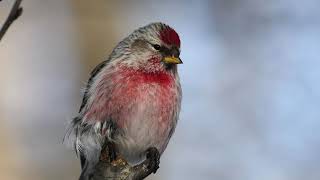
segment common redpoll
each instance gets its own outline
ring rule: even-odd
[[[100,63],[91,73],[84,95],[80,110],[77,116],[72,120],[71,125],[67,132],[66,136],[70,142],[74,145],[76,152],[80,155],[82,168],[81,180],[89,179],[96,164],[98,163],[103,145],[107,145],[111,161],[120,156],[132,165],[139,163],[146,158],[151,158],[154,162],[150,167],[154,173],[158,168],[160,155],[163,153],[175,129],[179,115],[182,95],[177,69],[177,65],[182,63],[179,57],[180,53],[180,40],[178,35],[172,28],[165,24],[161,23],[153,23],[136,30],[117,45],[107,60]]]

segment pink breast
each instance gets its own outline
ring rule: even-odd
[[[131,118],[129,116],[133,114],[140,103],[145,103],[152,100],[153,105],[158,107],[155,111],[150,113],[150,118],[159,121],[159,126],[166,126],[172,114],[172,110],[175,104],[176,91],[173,90],[175,85],[174,77],[170,74],[166,72],[150,73],[126,69],[121,69],[113,74],[105,75],[97,87],[97,92],[92,104],[86,115],[86,119],[96,121],[103,121],[108,119],[111,117],[121,127],[125,126]]]

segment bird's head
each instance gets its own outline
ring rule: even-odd
[[[151,72],[176,70],[176,64],[183,64],[179,56],[180,54],[180,40],[179,36],[174,29],[165,24],[161,23],[153,23],[146,26],[140,28],[136,30],[119,44],[114,53],[116,55],[118,51],[116,50],[125,49],[126,56],[122,59],[121,63],[128,66]]]

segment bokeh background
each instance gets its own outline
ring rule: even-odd
[[[182,42],[182,51],[181,56],[184,62],[179,68],[184,93],[181,117],[175,134],[161,160],[161,167],[157,174],[147,178],[156,180],[165,179],[171,180],[184,179],[251,180],[320,180],[320,84],[320,0],[203,0],[168,1],[146,0],[142,1],[72,0],[25,0],[22,4],[25,13],[11,27],[0,44],[0,180],[70,180],[78,178],[80,170],[79,163],[73,151],[65,148],[62,142],[66,124],[76,113],[80,105],[82,96],[80,89],[84,86],[90,72],[96,64],[105,59],[119,41],[137,28],[155,21],[161,21],[173,26],[180,35]],[[4,22],[14,0],[3,0],[0,4],[0,23]]]

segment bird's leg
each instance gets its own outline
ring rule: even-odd
[[[131,168],[131,172],[134,172],[133,175],[132,179],[137,180],[141,180],[145,178],[151,174],[152,173],[156,173],[157,169],[158,170],[160,162],[160,154],[158,150],[154,147],[150,147],[146,152],[146,160],[142,162],[142,163]]]
[[[117,158],[117,153],[116,148],[114,143],[110,142],[106,142],[102,149],[101,153],[100,160],[108,162],[112,162],[116,160]]]
[[[108,153],[109,161],[111,162],[115,160],[116,160],[117,156],[115,145],[115,144],[110,142],[108,143],[107,144]]]

